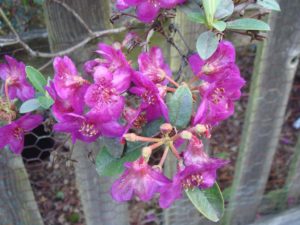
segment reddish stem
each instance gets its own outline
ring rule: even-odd
[[[178,160],[181,160],[181,158],[178,151],[177,150],[173,144],[172,142],[170,145],[172,152]]]
[[[158,165],[159,168],[163,168],[162,167],[167,157],[169,149],[169,146],[166,146],[166,149],[165,147],[163,155]]]
[[[170,77],[168,76],[164,77],[169,80],[174,86],[179,87],[180,85]]]

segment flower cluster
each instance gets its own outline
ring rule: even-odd
[[[168,82],[167,77],[171,76],[170,68],[165,63],[161,49],[154,47],[147,53],[141,53],[138,58],[139,70],[134,70],[122,51],[123,45],[116,43],[109,45],[100,42],[97,52],[100,57],[86,62],[84,66],[84,70],[87,75],[91,76],[94,82],[90,82],[80,76],[73,62],[67,57],[58,57],[54,59],[54,67],[55,73],[53,81],[46,89],[54,100],[52,111],[58,123],[54,125],[54,130],[71,134],[74,142],[78,139],[87,142],[92,142],[101,136],[112,138],[121,138],[131,127],[140,128],[150,122],[163,116],[168,122],[168,110],[165,102],[166,86]]]
[[[215,125],[221,121],[226,119],[234,113],[234,101],[239,99],[241,95],[240,89],[244,86],[245,82],[241,77],[239,69],[235,63],[235,51],[233,45],[227,41],[220,42],[217,50],[209,59],[205,60],[201,59],[199,55],[195,54],[189,57],[189,63],[194,73],[200,80],[205,81],[198,87],[201,97],[201,103],[199,106],[193,122],[194,125],[200,123],[202,124]]]
[[[162,208],[167,208],[176,200],[182,197],[182,193],[187,190],[204,189],[211,188],[216,182],[217,170],[229,162],[222,159],[212,158],[206,153],[202,142],[202,138],[210,138],[212,129],[222,121],[230,117],[234,112],[234,102],[241,97],[241,89],[245,83],[235,62],[235,49],[229,41],[221,41],[215,53],[209,58],[204,60],[197,54],[190,55],[187,60],[195,76],[189,80],[179,83],[173,79],[171,69],[167,63],[162,50],[158,47],[152,47],[137,56],[136,63],[128,60],[124,50],[131,47],[131,42],[140,39],[136,33],[129,33],[121,44],[117,42],[110,45],[101,42],[96,51],[98,57],[88,61],[84,64],[84,77],[80,74],[72,60],[68,56],[54,58],[53,66],[55,75],[45,88],[48,94],[53,100],[51,111],[57,122],[52,128],[56,131],[70,134],[74,143],[78,140],[89,143],[97,140],[101,137],[112,138],[121,142],[144,142],[145,146],[141,151],[141,155],[132,162],[125,162],[123,174],[113,183],[111,191],[112,197],[119,202],[127,201],[136,196],[143,201],[148,201],[158,194],[159,198],[159,203]],[[24,140],[24,133],[38,126],[43,120],[41,116],[28,114],[15,120],[16,115],[13,102],[17,99],[24,101],[35,97],[35,92],[32,86],[26,81],[25,65],[6,55],[7,64],[0,64],[0,74],[4,84],[5,99],[0,98],[0,118],[9,122],[0,129],[0,148],[8,145],[12,151],[18,154],[22,151]],[[117,8],[121,10],[131,7],[135,7],[139,19],[144,22],[152,22],[158,16],[160,9],[171,9],[185,0],[117,0]],[[173,174],[164,175],[164,164],[169,154],[173,154],[177,160],[177,171]],[[142,136],[151,122],[156,123],[161,127],[154,136]],[[161,158],[158,164],[154,165],[150,158],[155,150],[162,150]],[[178,118],[182,110],[186,112],[186,118]],[[175,100],[173,96],[182,96]],[[189,107],[184,110],[179,107]],[[177,120],[182,120],[178,125]]]
[[[191,68],[195,74],[195,78],[191,79],[188,86],[192,93],[199,93],[199,95],[194,94],[194,98],[200,97],[200,103],[188,127],[177,134],[174,134],[174,127],[168,123],[161,125],[159,138],[152,138],[140,136],[133,133],[127,133],[124,136],[127,141],[155,142],[142,150],[142,156],[133,162],[125,164],[126,169],[119,179],[115,181],[112,187],[112,197],[118,201],[127,201],[136,196],[143,201],[147,201],[152,198],[155,194],[160,194],[159,203],[162,208],[168,207],[177,199],[181,198],[184,190],[204,189],[211,188],[214,184],[216,180],[216,170],[228,163],[226,160],[211,158],[205,153],[201,138],[210,138],[210,130],[220,122],[226,119],[234,113],[234,101],[240,98],[241,94],[240,90],[245,83],[235,62],[235,50],[231,43],[225,41],[221,41],[216,52],[210,58],[206,60],[201,59],[198,54],[190,55],[189,62]],[[133,83],[137,86],[130,89],[131,92],[136,94],[142,98],[142,102],[138,111],[140,114],[144,108],[146,118],[150,121],[156,119],[155,113],[159,112],[163,115],[166,122],[169,122],[168,109],[164,101],[163,97],[167,91],[178,88],[178,84],[172,79],[172,75],[168,67],[162,60],[161,50],[153,47],[149,52],[140,54],[138,61],[139,67],[139,72],[133,74]],[[178,161],[177,170],[172,179],[165,176],[162,169],[167,156],[170,151],[175,155]],[[163,146],[164,151],[159,165],[149,166],[149,160],[150,156],[154,150]],[[146,105],[145,99],[153,101],[155,98],[154,106],[158,109],[149,108],[149,101]],[[175,88],[165,86],[170,84],[175,86]],[[179,148],[183,148],[180,153]],[[147,92],[147,98],[144,97]],[[151,92],[151,98],[148,97]]]
[[[0,121],[8,123],[0,128],[0,149],[4,148],[5,146],[9,146],[10,150],[16,154],[20,154],[22,152],[24,144],[24,136],[26,132],[30,131],[35,128],[43,122],[43,117],[39,115],[34,115],[28,114],[24,115],[17,119],[16,118],[16,113],[15,108],[13,103],[17,101],[25,101],[34,98],[35,94],[34,88],[32,87],[26,79],[26,75],[25,66],[22,62],[19,62],[13,58],[9,56],[5,56],[6,63],[0,64],[0,76],[3,82],[3,86],[4,94],[5,98],[0,98]]]

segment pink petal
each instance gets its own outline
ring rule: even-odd
[[[23,82],[25,83],[22,83],[20,87],[16,89],[16,94],[18,98],[22,101],[24,101],[34,98],[35,94],[35,90],[34,89],[28,82]]]
[[[24,116],[23,116],[16,121],[15,122],[22,128],[26,131],[30,131],[37,127],[38,126],[43,122],[43,117],[40,115],[32,115],[28,114]]]
[[[131,69],[126,67],[122,67],[122,68],[117,69],[113,74],[112,84],[114,88],[119,92],[117,93],[122,93],[126,91],[129,87],[131,82]]]
[[[205,61],[201,59],[199,55],[198,54],[194,54],[188,58],[189,64],[193,72],[196,76],[201,72],[202,68],[205,63]]]
[[[133,194],[133,188],[130,181],[127,177],[125,172],[122,176],[113,183],[111,190],[111,194],[113,199],[119,202],[129,201],[132,198]]]
[[[138,5],[136,9],[136,13],[140,21],[141,20],[143,22],[148,23],[152,22],[157,16],[159,12],[160,8],[159,9],[159,4],[155,4],[148,1],[146,1]]]
[[[103,136],[110,137],[121,137],[123,135],[125,128],[117,122],[115,121],[110,121],[112,122],[102,123],[100,126],[101,133]]]
[[[113,76],[106,67],[102,66],[98,66],[94,68],[94,72],[93,75],[95,82],[100,84],[105,83],[110,83],[113,78]]]
[[[0,75],[1,79],[6,80],[10,74],[9,73],[9,69],[8,65],[7,65],[3,63],[4,64],[0,64]]]
[[[55,57],[54,60],[53,64],[55,72],[56,75],[59,76],[63,77],[66,75],[77,75],[77,70],[73,62],[69,57],[65,56],[63,57]]]

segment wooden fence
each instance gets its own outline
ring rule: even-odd
[[[296,71],[300,52],[300,24],[298,20],[299,1],[289,0],[279,0],[282,9],[281,13],[273,12],[269,18],[272,31],[268,33],[267,39],[258,46],[257,50],[248,103],[238,155],[233,183],[229,200],[224,218],[219,224],[234,225],[242,225],[254,223],[257,218],[258,210],[265,198],[264,194],[274,156],[276,152],[283,124],[285,120],[288,102]],[[78,160],[75,170],[77,184],[82,202],[87,225],[100,225],[129,224],[128,204],[115,204],[108,195],[108,189],[111,179],[99,178],[94,167],[88,160],[86,146],[79,144],[75,148],[75,154]],[[0,196],[6,196],[0,198],[0,225],[26,225],[24,224],[39,225],[43,224],[42,220],[29,185],[27,174],[21,159],[17,157],[9,160],[13,163],[1,162],[8,157],[3,150],[0,154]],[[81,23],[76,22],[60,4],[54,3],[57,1],[46,1],[44,6],[47,24],[49,43],[53,52],[66,48],[75,44],[83,38],[82,34],[86,33]],[[101,22],[108,18],[109,7],[109,1],[102,1],[90,0],[86,1],[76,0],[65,0],[64,3],[80,9],[77,13],[95,30],[111,28],[109,23]],[[280,205],[276,204],[272,206],[282,210],[292,198],[294,202],[299,202],[300,194],[300,137],[295,147],[287,179],[284,187],[277,192],[276,198],[280,198]],[[169,225],[183,224],[190,225],[211,224],[200,216],[187,200],[183,199],[169,209],[164,211],[158,215],[162,224]],[[295,208],[282,214],[275,215],[270,218],[260,218],[256,224],[296,224],[299,220],[300,208]],[[178,28],[187,39],[192,49],[195,40],[202,28],[189,23],[184,16],[178,15],[175,22]],[[88,46],[79,50],[82,54],[73,54],[77,62],[82,62],[90,56],[87,52]],[[172,49],[169,50],[170,64],[175,72],[179,63]],[[98,144],[87,147],[93,152],[98,152]],[[15,168],[22,172],[20,173],[10,172]],[[169,172],[174,168],[168,168]]]

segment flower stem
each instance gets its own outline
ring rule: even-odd
[[[167,87],[166,86],[166,90],[170,92],[175,92],[177,90],[175,88]]]
[[[173,143],[170,143],[170,145],[172,152],[178,160],[181,160],[181,158],[179,154],[179,153],[175,147]]]
[[[169,149],[169,146],[165,146],[167,147],[164,149],[164,152],[161,159],[160,160],[159,164],[158,165],[159,168],[163,168],[162,167],[167,157]]]
[[[133,133],[127,133],[129,134],[125,134],[124,137],[127,141],[135,142],[139,141],[144,142],[159,142],[162,140],[159,138],[155,138],[147,137],[139,136]]]
[[[170,77],[168,76],[164,77],[171,82],[174,86],[179,87],[180,85]]]
[[[159,147],[165,143],[163,141],[159,141],[161,142],[158,142],[147,147],[151,148],[151,150],[153,150]]]

